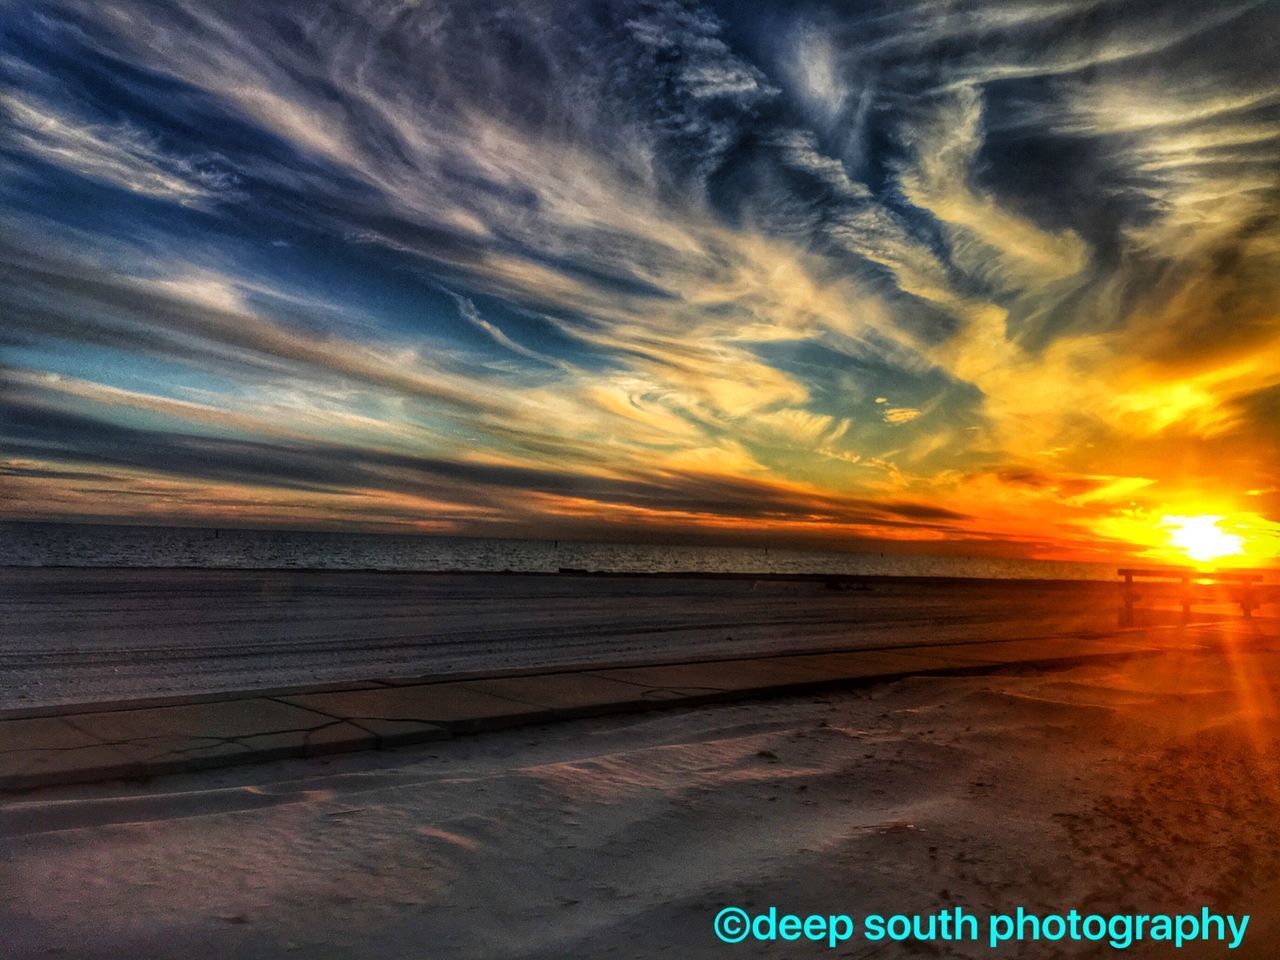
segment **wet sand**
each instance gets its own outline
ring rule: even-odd
[[[0,708],[275,687],[389,676],[438,675],[576,664],[618,664],[735,655],[1106,633],[1117,627],[1118,586],[1091,582],[801,578],[360,573],[348,572],[0,568]]]

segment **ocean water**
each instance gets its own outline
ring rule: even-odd
[[[555,572],[564,568],[603,572],[679,572],[833,574],[1018,579],[1115,580],[1115,565],[973,557],[946,557],[699,546],[678,546],[351,533],[0,522],[0,566],[174,567],[254,569],[341,569],[411,571],[488,571]]]

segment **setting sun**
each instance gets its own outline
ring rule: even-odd
[[[1224,531],[1218,525],[1223,517],[1206,515],[1189,517],[1179,516],[1164,516],[1160,526],[1170,528],[1169,539],[1171,545],[1192,560],[1204,562],[1216,560],[1226,557],[1242,555],[1244,551],[1244,538]]]
[[[1093,532],[1116,542],[1129,544],[1141,551],[1139,555],[1165,564],[1211,563],[1229,566],[1271,566],[1280,554],[1280,525],[1255,512],[1239,511],[1224,503],[1195,502],[1189,499],[1185,505],[1164,505],[1162,509],[1149,511],[1138,508],[1117,512],[1092,525]]]

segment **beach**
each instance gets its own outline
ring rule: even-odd
[[[396,751],[277,763],[164,778],[153,783],[54,788],[8,799],[0,823],[8,893],[0,913],[11,957],[159,957],[173,954],[229,957],[468,958],[810,956],[1062,957],[1122,955],[1094,944],[1005,944],[995,954],[982,943],[848,943],[835,952],[813,944],[724,945],[711,935],[711,918],[725,905],[806,913],[926,912],[959,904],[977,913],[1014,910],[1162,913],[1209,908],[1254,915],[1238,957],[1273,957],[1280,818],[1280,748],[1275,731],[1280,662],[1273,643],[1237,634],[1227,644],[1116,664],[947,678],[910,678],[855,691],[518,729]],[[1123,956],[1167,957],[1169,944],[1133,944]],[[1218,944],[1183,947],[1178,956],[1226,956]]]
[[[723,944],[711,924],[722,908],[807,915],[931,915],[958,908],[981,917],[1024,910],[1053,914],[1251,914],[1235,957],[1274,956],[1280,837],[1280,649],[1274,616],[1244,623],[1224,601],[1184,629],[1162,588],[1145,589],[1137,628],[1119,631],[1116,583],[752,575],[422,574],[367,572],[4,568],[0,571],[6,716],[45,716],[93,701],[123,717],[161,717],[148,703],[203,703],[221,689],[273,707],[404,695],[507,675],[527,689],[542,668],[600,683],[608,664],[699,664],[705,678],[755,655],[753,670],[788,675],[833,651],[909,664],[952,651],[944,669],[926,677],[895,665],[888,679],[695,706],[706,691],[664,691],[672,699],[617,716],[531,713],[513,729],[467,728],[439,742],[181,772],[141,779],[41,786],[0,795],[0,851],[8,895],[0,911],[8,957],[147,958],[183,954],[232,958],[470,958],[807,956],[976,958],[996,955],[985,941]],[[997,955],[1040,958],[1119,955],[1100,943],[1004,942]],[[1142,643],[1142,656],[1034,662],[1035,649],[1110,649]],[[349,692],[309,698],[266,691],[326,683]],[[1136,940],[1126,956],[1168,957],[1170,944]],[[1223,956],[1224,943],[1190,942],[1178,956]],[[981,659],[999,641],[1028,652],[998,663]],[[91,711],[68,720],[91,735],[100,725]]]

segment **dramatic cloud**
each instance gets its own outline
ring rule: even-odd
[[[1094,0],[885,3],[491,2],[400,4],[363,0],[276,3],[47,0],[0,3],[0,343],[5,409],[0,431],[4,515],[345,524],[439,531],[766,536],[775,540],[964,539],[1037,554],[1111,549],[1117,519],[1142,511],[1276,514],[1280,348],[1280,80],[1271,40],[1280,24],[1274,4]]]

